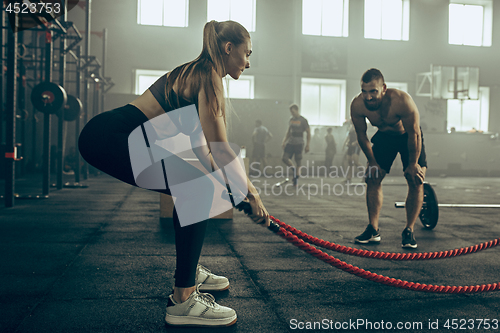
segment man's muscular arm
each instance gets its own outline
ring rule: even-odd
[[[401,120],[404,128],[408,135],[409,164],[405,172],[405,176],[415,179],[418,183],[422,183],[424,180],[424,174],[421,168],[418,164],[418,158],[419,158],[422,146],[422,142],[418,109],[412,98],[407,93],[403,93],[399,110],[401,110]]]
[[[408,147],[410,156],[409,157],[409,164],[417,164],[421,149],[421,141],[422,143],[420,127],[419,114],[417,107],[412,98],[408,94],[404,93],[402,97],[401,114],[401,118],[403,126],[405,130],[408,134]]]
[[[366,120],[364,115],[362,115],[359,109],[359,106],[355,105],[360,102],[355,98],[351,104],[351,119],[355,129],[357,136],[358,142],[368,161],[369,165],[377,165],[372,149],[370,142],[367,135],[367,125]]]

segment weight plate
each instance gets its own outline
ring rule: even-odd
[[[66,104],[64,107],[64,121],[66,121],[70,122],[76,120],[81,114],[83,109],[83,105],[81,101],[76,97],[72,95],[68,95]],[[62,112],[62,108],[60,112],[59,110],[59,117]]]
[[[31,101],[33,105],[37,110],[46,114],[55,114],[66,104],[67,100],[67,96],[66,92],[63,87],[51,82],[42,82],[34,87],[31,92]]]
[[[429,229],[433,229],[437,225],[439,216],[439,208],[436,194],[431,185],[427,183],[424,183],[424,203],[419,216],[421,221],[425,228]]]

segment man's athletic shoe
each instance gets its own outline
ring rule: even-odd
[[[184,303],[176,303],[173,298],[173,294],[170,295],[167,306],[165,320],[167,324],[179,326],[207,326],[211,327],[222,326],[229,326],[233,324],[237,321],[237,316],[235,311],[228,307],[222,306],[216,303],[214,298],[211,294],[199,292],[198,285],[196,289]]]
[[[197,268],[196,281],[196,285],[202,284],[198,287],[200,291],[221,291],[225,290],[229,288],[229,282],[227,278],[222,276],[215,275],[208,269],[202,265],[198,265]]]
[[[377,243],[381,242],[381,238],[378,230],[375,230],[373,226],[370,223],[366,228],[364,232],[360,235],[356,237],[355,238],[355,242],[358,243],[364,244],[372,242]]]
[[[402,247],[405,248],[417,248],[417,244],[412,231],[410,228],[405,228],[402,233]]]
[[[294,178],[293,176],[292,185],[295,187],[297,187],[298,183],[298,178],[300,177],[296,176]]]

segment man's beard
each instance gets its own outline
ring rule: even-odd
[[[364,101],[365,107],[369,110],[371,111],[375,111],[379,109],[382,103],[380,102],[382,101],[376,101],[376,103],[369,103],[366,101]]]

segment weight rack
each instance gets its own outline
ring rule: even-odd
[[[64,156],[67,127],[64,117],[64,108],[59,114],[56,151],[51,152],[51,114],[43,114],[42,182],[42,195],[16,195],[15,190],[16,173],[22,176],[28,168],[32,171],[37,169],[39,156],[37,146],[40,129],[37,125],[39,121],[36,110],[32,107],[28,112],[25,101],[27,88],[33,89],[38,82],[52,82],[54,69],[59,71],[58,83],[65,88],[69,84],[73,84],[76,98],[80,98],[83,79],[83,109],[82,116],[84,124],[94,115],[104,109],[104,96],[114,84],[111,79],[104,76],[104,60],[102,65],[95,56],[89,56],[90,42],[90,30],[91,0],[86,0],[86,32],[83,37],[74,24],[67,21],[67,8],[68,0],[61,0],[63,11],[60,20],[52,15],[29,14],[31,24],[35,22],[37,26],[24,29],[27,18],[14,13],[9,14],[10,27],[6,22],[5,2],[1,13],[0,54],[0,68],[4,69],[4,61],[6,61],[6,76],[1,70],[0,85],[0,105],[4,105],[4,85],[7,89],[5,96],[5,109],[0,109],[0,148],[3,143],[3,122],[5,118],[5,155],[0,166],[5,182],[5,207],[13,207],[15,198],[21,199],[48,198],[50,190],[51,163],[55,154],[57,182],[51,186],[59,188],[66,187],[84,187],[80,184],[81,172],[84,179],[88,179],[88,168],[86,164],[80,169],[80,156],[76,151],[75,184],[63,183]],[[75,148],[77,148],[78,137],[81,126],[80,116],[75,119]],[[92,108],[88,108],[90,82],[94,83]],[[26,127],[31,127],[31,142],[27,145]],[[106,29],[103,35],[103,59],[105,59]],[[31,34],[31,44],[25,44],[25,34]],[[83,56],[80,43],[85,39]],[[67,72],[75,75],[72,79],[66,77]],[[31,144],[31,155],[26,149]],[[72,57],[72,61],[67,61],[67,55]],[[71,65],[75,69],[69,70],[67,65]],[[38,3],[38,0],[31,0],[30,3]],[[59,38],[59,48],[55,43]],[[95,111],[89,116],[90,110]],[[55,54],[58,61],[54,61]],[[4,42],[7,34],[7,43]],[[6,49],[7,55],[3,55]]]

